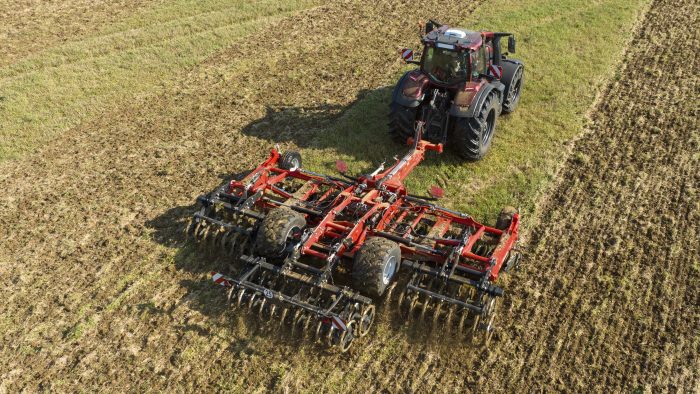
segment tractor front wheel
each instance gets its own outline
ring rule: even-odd
[[[352,271],[352,280],[354,287],[362,293],[374,298],[378,298],[382,296],[398,271],[401,258],[401,250],[398,244],[385,238],[377,237],[373,237],[367,239],[363,246],[359,249],[355,256]]]
[[[306,220],[303,215],[287,207],[278,207],[270,211],[262,221],[256,236],[255,245],[255,251],[259,254],[265,257],[274,259],[284,257],[294,240],[299,238],[306,224]]]
[[[504,100],[502,106],[504,114],[511,113],[516,109],[519,102],[524,80],[524,68],[522,64],[507,60],[503,62],[503,76],[502,81],[505,85],[504,96]]]
[[[488,97],[483,102],[480,109],[476,112],[474,117],[454,118],[454,125],[452,145],[459,155],[465,159],[475,161],[484,157],[491,145],[496,127],[496,119],[500,111],[500,104],[495,93],[489,93]]]

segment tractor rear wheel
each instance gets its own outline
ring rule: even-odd
[[[504,100],[502,105],[503,113],[512,113],[516,108],[519,102],[524,79],[524,68],[522,64],[511,61],[504,60],[502,67],[503,67],[503,76],[502,81],[505,85],[504,96]]]
[[[415,125],[417,114],[417,109],[403,106],[397,103],[392,103],[390,109],[389,120],[389,131],[393,138],[398,142],[406,145],[408,138],[415,136]]]
[[[374,298],[378,298],[382,296],[398,271],[401,258],[401,250],[398,244],[385,238],[377,237],[373,237],[367,239],[355,256],[352,271],[352,278],[353,286],[362,293]]]
[[[284,206],[271,210],[262,221],[257,233],[255,243],[255,251],[260,255],[269,258],[280,258],[284,256],[292,242],[300,237],[301,233],[306,225],[306,219],[302,214]]]
[[[454,118],[454,125],[452,145],[459,155],[465,159],[475,161],[481,159],[487,152],[492,142],[496,127],[496,119],[500,111],[498,98],[493,91],[487,97],[474,117]]]

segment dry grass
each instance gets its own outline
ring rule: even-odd
[[[38,4],[28,9],[36,11],[25,27],[21,22],[33,14],[26,9],[10,12],[4,18],[23,27],[16,32],[11,31],[11,23],[5,27],[11,37],[7,51],[11,52],[15,46],[29,50],[25,42],[30,36],[33,43],[41,43],[42,50],[9,57],[10,61],[0,65],[0,161],[17,157],[48,142],[68,128],[132,101],[139,95],[157,94],[172,86],[177,77],[236,39],[261,31],[273,21],[291,13],[317,4],[316,0],[272,1],[179,0],[174,2],[144,6],[134,3],[129,12],[112,4],[103,4],[96,9],[84,1],[64,2],[57,4]],[[62,20],[85,20],[86,24],[60,24]]]

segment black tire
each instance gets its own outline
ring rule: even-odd
[[[306,225],[306,220],[303,215],[287,207],[279,207],[270,211],[262,221],[257,233],[255,243],[255,251],[261,256],[274,259],[283,257],[289,244],[290,237],[296,236],[295,232],[303,230]]]
[[[279,167],[286,170],[296,169],[301,168],[302,164],[302,159],[300,153],[293,151],[285,151],[282,155],[279,161]]]
[[[491,92],[482,104],[480,108],[474,117],[458,118],[453,118],[454,129],[453,130],[453,139],[452,143],[453,147],[462,158],[474,161],[481,159],[488,151],[491,145],[496,128],[496,119],[500,111],[500,107],[498,98],[495,92]]]
[[[401,250],[398,244],[385,238],[377,237],[371,237],[366,240],[355,256],[352,271],[352,280],[354,288],[364,294],[374,298],[381,297],[398,272],[401,259]]]
[[[498,216],[496,224],[496,228],[504,231],[508,229],[512,221],[513,217],[517,211],[514,207],[506,206],[501,211]]]
[[[397,103],[392,103],[390,109],[389,120],[389,131],[394,140],[399,143],[406,145],[408,138],[415,136],[415,124],[417,116],[417,108],[411,108],[403,106]]]
[[[516,108],[519,102],[524,81],[524,67],[522,64],[515,62],[506,60],[502,62],[503,72],[503,78],[500,80],[505,84],[504,95],[504,100],[502,106],[503,113],[512,113]]]

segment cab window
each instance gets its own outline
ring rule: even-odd
[[[478,76],[478,74],[485,74],[487,65],[486,54],[485,48],[483,46],[476,50],[471,52],[472,72],[473,76]]]

